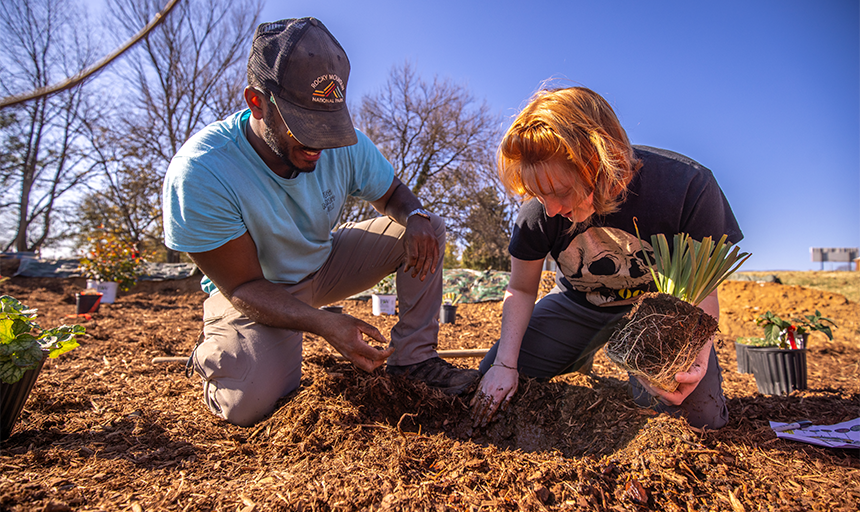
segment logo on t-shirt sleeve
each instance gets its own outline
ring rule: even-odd
[[[648,290],[649,285],[652,281],[642,249],[648,252],[649,257],[653,260],[653,248],[645,240],[640,243],[636,236],[619,229],[608,227],[591,227],[574,238],[566,249],[562,251],[558,258],[559,267],[574,289],[586,293],[587,300],[592,304],[601,305],[616,301],[632,299]]]

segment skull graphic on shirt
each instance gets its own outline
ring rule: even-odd
[[[587,298],[592,304],[601,305],[620,300],[630,299],[647,290],[652,279],[642,252],[643,248],[653,260],[653,248],[645,241],[640,242],[636,236],[617,228],[605,227],[591,227],[574,238],[566,249],[561,252],[558,258],[559,268],[576,290],[586,293]]]

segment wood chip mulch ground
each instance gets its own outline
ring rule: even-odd
[[[78,349],[46,364],[10,439],[0,444],[0,511],[290,511],[603,510],[856,511],[860,496],[860,457],[857,450],[831,449],[776,438],[767,421],[809,420],[828,425],[860,417],[860,306],[837,294],[771,283],[727,282],[720,287],[721,309],[719,355],[731,417],[729,425],[718,431],[696,431],[680,420],[636,407],[627,396],[626,375],[599,353],[590,375],[574,374],[543,383],[524,378],[508,412],[484,428],[472,428],[467,397],[456,398],[380,373],[366,374],[335,358],[331,347],[313,335],[306,336],[303,384],[264,421],[248,429],[229,425],[212,416],[202,403],[200,381],[185,376],[183,364],[153,364],[153,357],[188,355],[200,330],[203,294],[174,290],[123,294],[84,323],[88,333]],[[753,318],[768,308],[787,316],[819,310],[838,324],[833,341],[816,334],[810,340],[808,389],[785,396],[759,395],[752,375],[737,373],[733,339],[758,334]],[[0,291],[38,309],[43,326],[73,322],[75,282],[56,279],[15,278],[0,284]],[[439,349],[488,348],[497,340],[501,319],[501,303],[460,304],[457,323],[441,325]],[[387,334],[396,319],[372,316],[369,301],[345,301],[344,312],[374,324]],[[477,367],[478,358],[452,360],[460,366]]]

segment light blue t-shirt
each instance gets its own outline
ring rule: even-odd
[[[394,175],[392,166],[365,135],[357,131],[358,143],[347,147],[323,150],[314,171],[291,179],[282,178],[269,169],[247,140],[245,132],[251,110],[244,110],[208,126],[188,140],[173,158],[166,173],[163,190],[165,244],[173,250],[192,253],[212,250],[248,232],[254,241],[265,278],[276,283],[295,284],[319,269],[328,257],[332,247],[332,231],[338,224],[346,197],[351,196],[368,201],[379,199],[390,188]],[[205,277],[202,284],[205,291],[212,293],[218,290]]]

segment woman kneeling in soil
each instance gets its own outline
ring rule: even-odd
[[[509,247],[512,262],[510,282],[504,299],[501,337],[479,365],[483,378],[472,402],[475,425],[488,423],[500,406],[504,409],[517,390],[519,372],[534,378],[546,379],[576,370],[583,350],[600,331],[629,310],[636,297],[652,288],[652,279],[641,250],[652,251],[648,241],[653,234],[664,233],[670,241],[680,231],[699,241],[708,236],[717,241],[724,233],[734,245],[744,237],[730,207],[711,171],[685,156],[665,150],[631,145],[612,108],[601,96],[583,87],[539,91],[507,131],[499,150],[499,176],[509,192],[526,200],[520,210]],[[690,369],[675,376],[679,389],[671,393],[656,389],[632,376],[628,380],[636,404],[687,418],[691,426],[716,429],[726,425],[728,414],[713,339],[707,342]],[[552,255],[558,266],[555,289],[535,304],[545,256]],[[716,290],[699,307],[718,320],[719,307]],[[638,223],[642,246],[635,233],[634,218]]]

